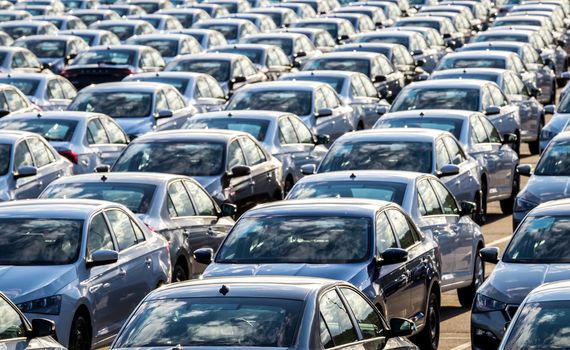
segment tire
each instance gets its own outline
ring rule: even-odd
[[[485,264],[481,259],[479,255],[479,249],[477,249],[475,258],[473,276],[471,285],[461,288],[457,289],[457,295],[461,306],[469,309],[472,305],[475,294],[480,285],[484,282],[485,276]]]
[[[512,149],[516,152],[517,156],[521,157],[520,156],[521,144],[521,138],[520,133],[521,132],[517,131],[515,133],[517,137],[517,139],[514,144],[511,145]]]
[[[482,225],[486,222],[487,216],[487,191],[486,184],[483,182],[480,193],[478,191],[475,197],[476,209],[473,220],[480,225]]]
[[[287,195],[294,185],[294,181],[293,180],[289,175],[285,181],[284,186],[284,192],[285,196]]]
[[[174,268],[172,274],[172,282],[180,282],[185,281],[189,279],[188,273],[184,267],[179,263],[177,263]]]
[[[437,295],[432,291],[429,296],[428,301],[428,305],[426,317],[426,323],[420,333],[414,337],[414,341],[421,350],[436,350],[439,344],[440,328],[440,313]]]
[[[540,153],[540,137],[543,125],[543,118],[541,118],[537,132],[537,139],[534,141],[528,143],[529,148],[531,155],[536,155]]]
[[[507,215],[511,215],[513,213],[514,205],[516,197],[520,190],[520,175],[519,175],[515,173],[513,179],[511,196],[508,198],[500,201],[500,205],[502,213]]]
[[[68,347],[69,350],[91,350],[91,332],[90,325],[86,318],[80,314],[76,314],[72,322]]]
[[[553,82],[552,87],[552,89],[549,103],[551,104],[555,104],[556,102],[556,84],[557,83]]]

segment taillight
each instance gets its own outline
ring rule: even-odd
[[[127,76],[129,75],[137,73],[135,72],[130,69],[125,68],[123,69],[117,69],[112,71],[112,74],[115,76]]]
[[[59,151],[59,154],[63,156],[73,163],[76,164],[78,163],[78,155],[74,152],[70,150],[63,150]]]
[[[156,233],[156,232],[153,227],[146,223],[144,223],[151,232]]]
[[[68,70],[64,70],[59,74],[62,76],[66,78],[67,78],[79,75],[77,74],[79,73],[72,71]]]

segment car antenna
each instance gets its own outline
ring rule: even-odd
[[[37,118],[41,118],[42,116],[41,112],[38,112],[37,114]]]
[[[105,182],[108,178],[104,175],[101,177],[101,181]]]
[[[349,175],[350,179],[355,179],[356,177],[357,176],[353,173],[351,173],[350,177]]]
[[[221,294],[225,296],[229,291],[229,289],[226,285],[222,285],[222,286],[219,291]]]
[[[425,115],[423,111],[422,112],[421,111],[419,115],[421,116],[419,117],[423,117]]]

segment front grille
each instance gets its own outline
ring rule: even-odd
[[[506,313],[509,320],[513,320],[512,319],[517,311],[519,306],[520,305],[508,305],[505,310]]]

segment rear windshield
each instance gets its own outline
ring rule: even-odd
[[[42,135],[47,141],[62,142],[69,142],[72,138],[78,121],[60,119],[62,120],[46,119],[36,118],[38,119],[7,120],[0,120],[0,129],[13,130],[18,130],[31,132]]]

